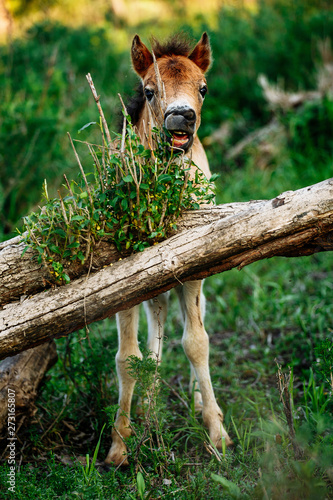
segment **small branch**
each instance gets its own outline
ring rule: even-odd
[[[154,68],[157,83],[158,91],[159,102],[160,112],[160,120],[164,115],[164,114],[166,107],[166,100],[165,87],[160,74],[156,59],[154,52],[152,52]]]
[[[168,202],[170,200],[166,199],[165,200],[163,203],[162,209],[161,216],[159,223],[159,227],[161,227],[164,221],[165,216],[167,208]]]
[[[124,117],[127,118],[128,114],[128,112],[123,100],[122,97],[120,93],[118,93],[118,96],[120,100],[124,113]]]
[[[68,136],[70,141],[76,158],[82,175],[84,180],[87,191],[89,198],[92,209],[94,206],[93,201],[89,185],[84,171],[79,157],[76,151],[75,147],[71,138],[70,134],[68,132]]]
[[[100,183],[101,188],[103,193],[104,193],[105,190],[104,185],[100,163],[96,154],[92,147],[89,143],[86,143],[88,147],[89,151],[93,158],[96,168],[98,172]]]
[[[58,194],[60,202],[62,212],[65,222],[68,227],[69,223],[67,216],[65,206],[60,192],[58,189]]]
[[[287,422],[296,460],[302,459],[304,453],[298,444],[296,440],[295,430],[294,426],[293,407],[293,401],[292,394],[290,389],[291,385],[291,369],[289,366],[289,374],[285,375],[282,371],[281,367],[275,359],[278,369],[277,378],[279,394],[280,394],[280,400],[282,403]]]
[[[189,410],[189,407],[187,403],[180,395],[166,380],[162,379],[161,378],[161,382],[168,387],[171,392],[180,400],[187,410]]]
[[[122,138],[121,142],[120,155],[125,175],[128,175],[128,170],[127,165],[125,159],[125,147],[126,131],[127,117],[126,119],[127,113],[127,111],[120,94],[118,94],[118,96],[122,104],[124,112],[123,124],[122,131]],[[118,172],[117,170],[116,180],[119,182],[118,176]]]
[[[89,72],[86,76],[88,82],[92,92],[94,98],[97,105],[98,109],[102,122],[103,126],[107,139],[108,143],[108,147],[110,148],[112,144],[112,142],[109,130],[100,102],[100,97],[97,93],[91,76]]]
[[[71,188],[70,184],[66,175],[64,174],[63,173],[65,181],[69,192],[73,200],[73,202],[75,209],[78,209],[75,198],[74,194]]]

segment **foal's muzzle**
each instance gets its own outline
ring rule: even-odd
[[[188,107],[177,107],[166,111],[164,118],[164,123],[165,127],[171,135],[169,142],[174,148],[181,149],[186,152],[192,147],[196,125],[196,114],[194,110]]]

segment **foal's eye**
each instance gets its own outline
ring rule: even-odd
[[[154,91],[152,89],[146,88],[144,90],[145,97],[146,96],[149,101],[153,98],[154,94]]]
[[[199,91],[202,97],[203,98],[204,98],[208,90],[208,89],[206,85],[202,87],[201,87]]]

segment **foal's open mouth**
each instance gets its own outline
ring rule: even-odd
[[[193,140],[193,135],[189,133],[179,130],[169,130],[171,137],[168,138],[170,143],[174,148],[178,148],[184,150],[185,152],[192,146]]]

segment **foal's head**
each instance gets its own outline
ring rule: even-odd
[[[188,43],[174,37],[163,45],[153,39],[152,47],[158,70],[154,66],[153,55],[136,34],[133,40],[131,55],[134,68],[142,80],[142,97],[140,113],[136,115],[136,121],[138,126],[146,106],[150,106],[154,115],[159,116],[161,112],[160,106],[161,100],[164,96],[163,122],[165,127],[170,133],[173,146],[188,151],[191,147],[201,120],[201,109],[207,89],[206,79],[204,75],[211,63],[211,52],[208,35],[204,33],[192,52]],[[161,87],[158,77],[158,71],[165,90],[161,93]]]

